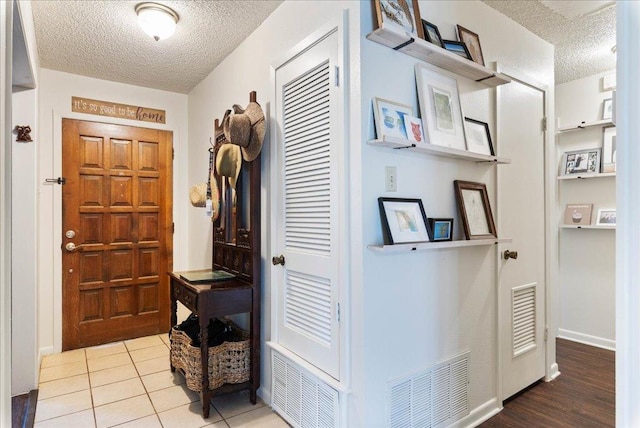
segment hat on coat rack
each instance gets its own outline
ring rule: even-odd
[[[235,114],[227,116],[223,119],[223,124],[224,134],[227,140],[233,144],[241,147],[242,155],[245,161],[250,162],[257,158],[261,150],[266,132],[266,127],[264,113],[258,102],[250,102],[248,106],[244,109],[238,105],[234,105],[233,108]]]
[[[217,118],[214,123],[214,149],[217,151],[222,143],[223,144],[227,141],[224,134],[223,125],[222,125],[227,118],[231,113],[231,109],[229,109],[224,112],[223,118],[219,123]],[[220,123],[220,125],[217,124]]]
[[[201,183],[194,186],[190,189],[189,195],[191,203],[194,207],[206,207],[207,191],[207,182]]]
[[[222,144],[218,151],[216,158],[216,165],[215,169],[218,175],[229,177],[229,184],[235,191],[237,181],[242,164],[242,156],[240,147],[233,144],[225,143],[227,144]]]
[[[214,171],[211,171],[210,174],[211,191],[212,211],[212,222],[216,221],[219,216],[220,210],[220,195]]]

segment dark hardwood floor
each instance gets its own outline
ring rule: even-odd
[[[12,397],[12,428],[32,428],[34,425],[35,412],[38,394],[38,390],[31,390],[28,394],[24,394]]]
[[[615,427],[615,352],[589,346],[557,338],[557,360],[561,375],[552,382],[540,382],[505,402],[503,411],[479,426],[484,428],[493,427],[533,428],[538,427],[578,427],[582,428],[595,427]]]

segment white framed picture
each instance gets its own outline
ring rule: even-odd
[[[412,116],[405,116],[404,119],[405,131],[407,135],[407,139],[414,142],[419,143],[424,143],[424,136],[422,122],[420,118]]]
[[[596,221],[596,225],[603,226],[608,226],[615,227],[617,222],[616,209],[599,209]]]
[[[462,111],[460,101],[457,80],[451,77],[445,76],[427,67],[423,64],[416,64],[415,69],[421,117],[423,121],[425,141],[428,143],[463,150],[467,149],[466,145]]]
[[[602,162],[602,172],[606,173],[615,172],[616,170],[617,145],[616,142],[616,126],[608,126],[603,128],[603,139]]]
[[[604,120],[613,118],[613,100],[614,99],[610,98],[609,99],[605,99],[603,102],[603,110],[602,119]]]
[[[412,106],[391,101],[375,97],[373,101],[375,126],[376,130],[376,138],[383,139],[386,137],[393,137],[397,138],[408,139],[404,120],[405,116],[415,116]]]

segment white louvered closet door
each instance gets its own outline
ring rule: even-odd
[[[339,215],[341,207],[338,183],[342,176],[338,163],[339,140],[338,121],[340,111],[337,76],[338,68],[338,35],[334,32],[276,70],[276,119],[277,171],[280,175],[277,200],[276,252],[285,256],[285,265],[275,267],[276,272],[278,337],[277,342],[333,377],[339,380],[339,329],[337,307],[339,295]]]

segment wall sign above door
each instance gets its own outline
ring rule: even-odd
[[[72,97],[72,111],[82,113],[127,119],[148,122],[165,124],[166,116],[166,112],[162,110],[143,107],[89,99],[77,97]]]

